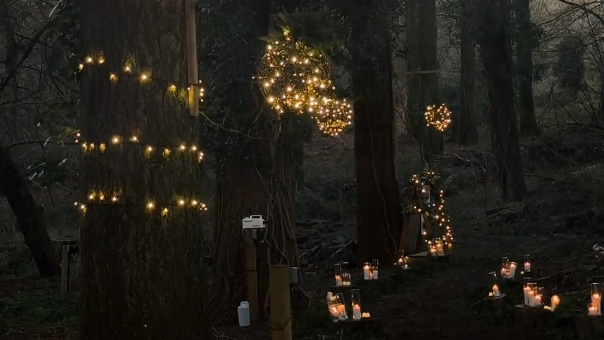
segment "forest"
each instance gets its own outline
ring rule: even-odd
[[[3,0],[0,37],[0,339],[42,340],[285,340],[518,339],[527,340],[604,339],[604,318],[601,314],[604,274],[604,173],[604,3],[599,0],[307,0],[205,0]]]

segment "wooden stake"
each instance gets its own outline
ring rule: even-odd
[[[292,340],[291,321],[290,289],[289,266],[285,265],[271,265],[269,269],[270,288],[269,289],[271,310],[272,340]]]
[[[195,4],[195,0],[184,0],[185,21],[187,58],[187,69],[188,95],[189,117],[197,117],[199,114],[199,80],[197,56],[196,35]]]
[[[257,248],[252,235],[252,230],[246,229],[244,232],[245,252],[246,260],[247,286],[248,291],[247,295],[250,311],[250,319],[251,325],[259,325],[259,301],[258,292],[257,269]]]
[[[63,245],[61,255],[61,273],[60,294],[65,295],[69,292],[70,278],[70,256],[69,252],[70,246],[68,245]]]

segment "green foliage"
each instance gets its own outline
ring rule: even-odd
[[[553,70],[554,74],[558,81],[561,87],[568,90],[575,96],[584,86],[585,67],[583,61],[583,57],[585,52],[584,43],[582,37],[577,35],[570,35],[563,38],[561,42],[558,46],[558,59]]]

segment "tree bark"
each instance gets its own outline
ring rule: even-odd
[[[491,114],[490,124],[491,128],[491,141],[496,161],[498,182],[502,193],[503,199],[507,201],[522,201],[527,191],[523,170],[523,160],[518,139],[517,116],[514,101],[515,96],[512,75],[512,62],[509,27],[510,0],[495,0],[488,3],[483,3],[482,12],[480,49],[487,80]]]
[[[265,139],[236,138],[236,144],[225,135],[221,136],[223,143],[216,149],[219,167],[217,172],[216,213],[214,229],[215,273],[212,295],[213,299],[212,308],[213,312],[222,312],[219,307],[232,307],[245,299],[246,275],[243,258],[244,252],[243,236],[241,230],[241,218],[252,215],[262,215],[267,222],[267,227],[258,244],[258,287],[260,307],[266,306],[268,298],[268,269],[271,264],[287,264],[291,266],[298,266],[297,246],[294,231],[295,224],[294,179],[294,164],[292,160],[289,139],[292,135],[292,115],[284,114],[280,123],[269,119],[262,119],[263,125],[251,130],[266,131]],[[240,158],[227,157],[236,149],[240,153],[247,154],[247,162],[239,162]],[[274,115],[262,107],[263,115]],[[258,93],[257,101],[262,104],[262,99]],[[280,138],[269,137],[279,135],[280,129]]]
[[[539,133],[535,112],[533,92],[533,58],[532,54],[535,37],[531,31],[531,18],[529,0],[515,0],[515,14],[517,22],[517,59],[518,83],[518,92],[520,103],[520,133],[524,135],[535,135]]]
[[[95,194],[95,200],[86,202],[85,225],[81,231],[82,289],[81,340],[119,340],[210,339],[211,335],[204,320],[204,302],[207,277],[202,266],[203,248],[201,217],[198,201],[201,187],[198,154],[193,148],[199,141],[198,121],[188,117],[185,23],[183,2],[179,0],[154,1],[138,0],[100,0],[80,2],[82,39],[85,49],[95,61],[85,66],[82,72],[82,87],[83,141],[95,145],[94,151],[83,152],[86,196]],[[123,136],[119,145],[111,144],[114,135]],[[109,75],[117,72],[117,82],[112,82]],[[175,95],[168,90],[173,84],[177,87]],[[132,72],[119,72],[129,65]],[[130,141],[130,136],[137,136],[138,142]],[[101,55],[105,63],[95,62]],[[102,152],[101,143],[105,143],[106,150]],[[140,78],[146,73],[151,79]]]
[[[354,119],[355,133],[354,137],[357,208],[357,263],[361,264],[376,258],[382,263],[392,263],[396,256],[402,229],[402,218],[400,210],[400,199],[394,165],[395,142],[394,133],[395,121],[392,92],[392,59],[388,21],[375,15],[379,9],[373,8],[363,23],[354,26],[351,37],[353,62],[352,81],[354,96]]]
[[[437,51],[436,0],[408,0],[407,5],[408,30],[406,35],[410,41],[410,51],[408,80],[409,86],[409,106],[408,110],[410,125],[413,129],[414,136],[420,145],[422,160],[427,163],[431,163],[435,156],[443,155],[444,145],[442,133],[426,126],[424,113],[427,105],[440,105],[439,92],[439,79],[440,75]],[[412,89],[415,85],[417,89]]]
[[[9,151],[4,148],[0,144],[0,192],[6,196],[7,200],[17,219],[17,226],[24,237],[24,241],[30,250],[39,273],[43,277],[48,277],[59,276],[61,272],[56,253],[53,248],[48,234],[43,216],[43,208],[37,205],[34,198],[28,190],[26,183],[23,177],[16,168],[10,156]]]
[[[474,145],[478,143],[478,136],[476,123],[475,100],[476,60],[476,49],[473,31],[475,15],[474,2],[469,0],[461,0],[461,18],[459,19],[460,31],[461,87],[459,120],[456,124],[457,142],[460,145]]]

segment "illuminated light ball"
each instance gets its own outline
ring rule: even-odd
[[[449,126],[451,122],[451,113],[444,103],[439,106],[428,106],[425,113],[425,117],[427,126],[432,127],[441,132],[445,131]]]
[[[309,106],[312,99],[320,96],[319,90],[332,88],[330,66],[329,61],[324,55],[292,37],[286,31],[282,37],[276,37],[269,43],[259,66],[257,80],[268,103],[275,111],[281,114],[287,111],[297,112],[301,114],[310,110]]]
[[[325,103],[318,106],[313,115],[313,119],[315,120],[320,131],[325,134],[331,136],[338,136],[347,128],[352,125],[353,106],[345,100],[329,100]]]

